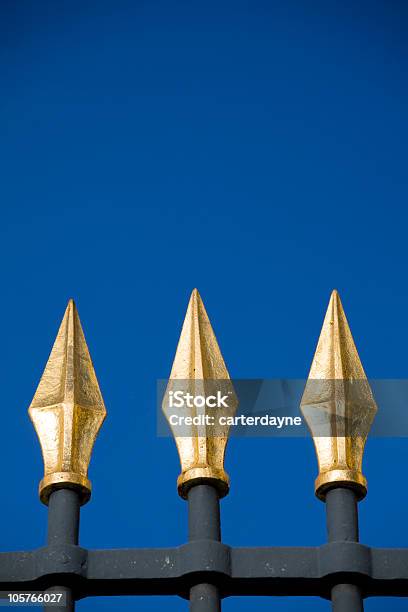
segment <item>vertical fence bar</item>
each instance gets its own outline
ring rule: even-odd
[[[78,544],[80,506],[89,500],[91,493],[91,484],[87,476],[88,468],[95,439],[106,415],[106,411],[75,303],[71,298],[68,304],[55,341],[36,392],[29,408],[29,414],[37,433],[41,445],[44,463],[44,476],[39,485],[40,500],[48,507],[48,543],[50,552],[58,559],[58,546]],[[61,607],[46,605],[45,610],[73,611],[75,606],[75,595],[70,584],[66,584],[68,572],[55,572],[56,585],[49,588],[47,593],[63,593],[66,597],[66,604]]]
[[[336,487],[326,492],[326,513],[328,538],[329,542],[346,541],[359,542],[358,523],[358,504],[356,494],[352,489],[343,487]],[[358,586],[354,584],[349,584],[342,583],[334,585],[331,591],[332,608],[333,612],[363,612],[364,608],[362,594]]]
[[[206,410],[211,406],[185,403],[181,413],[192,417],[201,416],[209,417],[210,422],[199,425],[195,424],[192,419],[188,427],[177,427],[171,422],[176,410],[169,398],[176,391],[181,391],[185,397],[201,399],[205,397],[216,397],[220,393],[228,399],[227,411],[230,416],[235,413],[238,401],[207,313],[198,291],[194,288],[190,298],[166,391],[162,403],[162,410],[168,420],[177,444],[182,471],[177,480],[178,493],[184,499],[188,500],[189,516],[189,541],[206,540],[221,541],[219,499],[229,493],[229,478],[224,469],[224,457],[229,431],[229,427],[216,424],[213,411]],[[190,611],[195,612],[219,612],[221,608],[219,585],[209,583],[205,576],[196,577],[196,584],[190,587]],[[216,409],[222,415],[222,405]]]
[[[189,533],[189,540],[209,539],[219,541],[221,540],[220,517],[219,496],[217,490],[212,486],[204,484],[198,484],[191,487],[188,493]],[[190,612],[220,612],[221,608],[219,589],[216,585],[208,583],[200,583],[191,587],[190,592]]]
[[[361,470],[365,442],[378,409],[357,350],[338,292],[334,290],[331,296],[301,402],[301,410],[313,436],[319,467],[319,474],[315,481],[315,493],[319,499],[326,502],[327,524],[329,542],[358,541],[358,519],[357,502],[367,494],[367,482]],[[363,597],[359,585],[340,583],[332,587],[331,597],[333,612],[361,612],[363,608]]]
[[[65,544],[77,545],[78,543],[80,512],[80,498],[77,491],[70,489],[60,489],[52,492],[49,499],[48,514],[48,545],[52,547]],[[47,612],[73,612],[75,609],[75,596],[71,587],[64,584],[53,586],[46,590],[46,593],[62,593],[65,597],[65,605],[57,606],[45,606],[44,610]]]

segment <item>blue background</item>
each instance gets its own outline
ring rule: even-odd
[[[180,466],[173,440],[155,437],[155,381],[169,374],[189,295],[193,287],[199,287],[232,377],[306,377],[332,287],[339,289],[366,372],[373,378],[407,377],[408,307],[406,246],[407,158],[407,11],[402,2],[357,1],[349,2],[146,2],[10,1],[1,2],[1,98],[1,347],[3,356],[1,394],[1,550],[41,547],[45,539],[46,511],[37,500],[37,485],[43,473],[39,446],[26,412],[39,380],[69,297],[75,297],[109,414],[95,446],[90,472],[94,488],[92,502],[82,510],[81,543],[89,547],[172,546],[186,539],[186,506],[174,489]],[[236,545],[313,545],[326,541],[324,507],[313,495],[316,461],[311,440],[233,439],[228,447],[227,466],[232,482],[231,493],[222,503],[224,541]],[[379,546],[408,546],[406,468],[408,461],[408,440],[372,439],[367,446],[364,467],[371,491],[361,506],[361,541]],[[97,599],[80,602],[78,610],[186,610],[188,604],[177,598]],[[331,604],[315,599],[238,598],[225,601],[223,610],[328,610]],[[368,611],[407,609],[407,601],[372,599],[365,604]]]

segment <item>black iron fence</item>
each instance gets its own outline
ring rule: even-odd
[[[106,412],[74,303],[70,301],[42,378],[29,410],[41,443],[46,471],[39,490],[41,500],[48,505],[48,541],[45,547],[33,551],[0,553],[0,591],[7,593],[11,603],[34,603],[44,605],[45,609],[74,610],[76,600],[92,596],[135,595],[176,595],[189,600],[192,612],[214,612],[220,609],[222,599],[229,596],[317,596],[331,600],[335,612],[362,611],[364,598],[372,596],[408,596],[408,549],[379,549],[360,544],[358,534],[358,501],[366,495],[367,484],[361,470],[365,440],[376,411],[375,401],[365,377],[338,294],[333,292],[301,404],[302,413],[312,433],[319,463],[315,494],[326,504],[328,543],[315,547],[271,547],[249,548],[230,547],[221,540],[220,499],[229,492],[229,478],[223,467],[228,430],[222,429],[210,436],[207,424],[193,425],[181,436],[175,435],[182,471],[178,481],[178,493],[187,500],[189,516],[189,541],[174,548],[87,550],[81,547],[78,540],[80,507],[90,499],[91,488],[87,472],[93,444]],[[229,376],[199,294],[193,291],[167,389],[167,399],[177,381],[184,381],[192,395],[208,395],[207,381],[222,381],[223,391],[228,387]],[[234,414],[238,401],[231,384],[229,411]],[[324,437],[315,428],[323,419],[330,430]],[[207,408],[193,405],[190,414],[207,414]],[[359,381],[359,392],[348,393],[353,381]],[[171,412],[168,403],[162,408],[170,423]],[[316,380],[325,382],[320,385],[309,385]]]

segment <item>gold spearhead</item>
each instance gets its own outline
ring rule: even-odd
[[[217,488],[221,497],[227,495],[229,488],[229,478],[224,469],[224,458],[229,426],[217,424],[219,415],[233,415],[238,403],[228,372],[202,300],[197,289],[193,289],[191,296],[162,406],[163,411],[170,423],[175,439],[180,459],[182,471],[177,482],[180,497],[186,498],[189,489],[192,485],[200,483],[210,483]],[[207,406],[184,407],[175,409],[170,406],[169,397],[178,391],[184,395],[189,393],[196,398],[200,396],[207,398],[219,394],[228,397],[228,408],[211,408]],[[174,413],[181,417],[196,417],[204,420],[207,415],[215,418],[215,425],[203,423],[177,426],[172,424],[170,418]]]
[[[312,434],[319,464],[319,474],[315,483],[315,492],[320,499],[324,500],[326,491],[333,486],[346,486],[354,489],[360,498],[365,497],[367,490],[367,482],[362,473],[362,462],[365,443],[377,409],[373,395],[357,352],[349,326],[337,291],[333,291],[330,300],[315,354],[301,402],[301,409]]]
[[[89,500],[91,491],[91,484],[87,477],[87,473],[93,446],[98,432],[107,414],[74,301],[70,299],[53,347],[40,382],[29,409],[29,415],[33,423],[40,442],[44,463],[44,477],[39,486],[39,493],[41,501],[46,504],[52,491],[58,488],[75,488],[80,492],[82,504]]]

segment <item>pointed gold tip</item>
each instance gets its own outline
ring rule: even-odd
[[[356,380],[367,379],[358,354],[338,292],[334,290],[331,295],[328,307],[309,375],[309,379],[318,380],[326,379],[333,380],[347,380],[354,379]]]
[[[66,311],[76,311],[76,304],[74,299],[70,297],[67,303]]]
[[[226,495],[229,488],[229,479],[224,470],[224,457],[228,436],[228,427],[203,423],[207,417],[216,414],[206,404],[202,407],[183,405],[175,409],[170,399],[177,391],[184,399],[189,393],[193,398],[202,397],[206,399],[215,396],[219,393],[228,398],[228,408],[214,408],[219,411],[225,410],[232,415],[237,409],[237,399],[223,358],[201,297],[197,289],[193,289],[187,310],[162,406],[163,411],[171,426],[176,442],[180,458],[182,472],[178,480],[178,490],[180,495],[186,499],[189,488],[195,484],[209,482],[217,487],[221,496]],[[186,425],[184,421],[175,425],[171,422],[180,415],[193,417],[198,424]]]
[[[106,411],[74,301],[70,298],[53,347],[41,379],[29,409],[29,414],[40,441],[44,462],[44,477],[40,484],[40,500],[47,504],[49,496],[54,489],[63,487],[75,488],[80,491],[83,503],[89,499],[91,488],[87,475],[88,467],[94,442],[101,425],[106,415]]]
[[[177,349],[171,372],[170,379],[193,380],[225,380],[230,378],[202,299],[197,289],[194,289],[191,295]]]
[[[301,409],[313,437],[319,464],[319,475],[315,484],[316,495],[323,500],[327,490],[335,486],[347,486],[355,489],[360,497],[365,497],[367,484],[361,470],[365,442],[377,409],[375,401],[356,348],[338,292],[334,290],[331,296],[318,343],[301,403]]]

